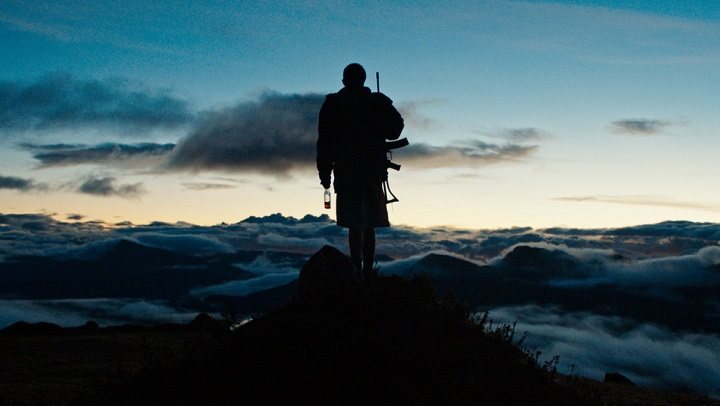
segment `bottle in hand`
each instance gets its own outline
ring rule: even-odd
[[[331,207],[331,193],[329,189],[325,189],[324,194],[324,205],[325,209],[330,209]]]

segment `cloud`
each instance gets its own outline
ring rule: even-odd
[[[703,210],[717,212],[720,208],[720,206],[697,202],[679,201],[659,196],[635,195],[631,195],[621,196],[570,196],[554,198],[553,200],[576,202],[587,202],[608,203],[634,205],[649,206],[670,207],[684,209],[688,209]]]
[[[269,289],[278,286],[286,284],[297,278],[297,274],[280,273],[282,274],[267,274],[248,280],[238,280],[216,285],[201,288],[191,291],[192,294],[200,296],[218,295],[239,296],[246,296],[256,292]]]
[[[217,183],[192,182],[191,182],[181,184],[188,190],[201,191],[208,190],[229,189],[236,188],[238,185],[233,185]]]
[[[50,24],[36,21],[32,21],[28,19],[17,18],[0,12],[0,20],[17,30],[39,34],[43,35],[63,41],[68,41],[72,40],[74,36],[69,34],[66,27],[56,24]]]
[[[85,42],[100,43],[120,48],[138,50],[154,54],[163,53],[176,56],[184,54],[177,45],[161,44],[143,41],[138,38],[128,39],[125,35],[113,32],[112,24],[108,24],[107,18],[87,9],[82,13],[78,13],[75,7],[71,4],[53,4],[51,10],[46,10],[42,7],[33,8],[30,14],[25,14],[21,16],[13,16],[0,12],[0,22],[3,22],[13,29],[24,32],[42,35],[51,39],[72,43]],[[137,5],[132,11],[137,13]]]
[[[42,77],[31,83],[16,81],[0,81],[0,131],[7,132],[35,131],[40,132],[63,129],[78,129],[93,128],[118,130],[124,133],[144,132],[156,129],[172,129],[189,123],[195,118],[186,101],[174,97],[164,91],[149,91],[145,89],[133,89],[125,82],[119,79],[97,80],[93,79],[81,80],[65,73],[56,73]]]
[[[322,247],[331,243],[325,238],[304,238],[282,235],[275,233],[269,233],[267,234],[259,235],[257,239],[258,243],[268,247],[297,250],[312,249],[318,247]]]
[[[550,138],[550,134],[540,129],[532,127],[528,127],[524,128],[509,128],[493,131],[473,131],[480,135],[495,138],[501,138],[511,143],[521,143],[531,141],[541,141]]]
[[[625,120],[620,120],[610,123],[610,127],[612,131],[618,134],[637,135],[656,135],[662,133],[666,127],[673,125],[670,121],[650,119],[623,119]]]
[[[133,233],[132,235],[136,240],[145,245],[174,251],[187,254],[200,255],[205,255],[221,253],[230,253],[235,251],[231,245],[220,241],[212,236],[187,234],[183,235],[170,235],[154,232]]]
[[[33,190],[47,190],[47,185],[35,183],[32,179],[23,178],[11,176],[4,176],[0,175],[0,189],[7,189],[20,191],[25,192]]]
[[[634,235],[664,237],[686,237],[709,240],[720,240],[720,224],[716,223],[700,223],[685,221],[668,221],[655,224],[642,225],[606,230],[604,233],[608,235]]]
[[[407,101],[398,104],[397,109],[402,116],[406,127],[426,130],[435,128],[439,125],[434,119],[422,114],[418,111],[421,106],[433,102],[417,102]]]
[[[99,196],[117,196],[125,198],[137,198],[146,192],[141,183],[116,185],[116,178],[112,177],[104,177],[100,178],[96,177],[90,177],[83,182],[77,190],[77,191],[81,193]]]
[[[612,285],[631,289],[636,293],[664,298],[680,299],[677,295],[678,289],[690,287],[711,288],[715,286],[720,286],[720,273],[708,270],[713,266],[720,263],[720,246],[706,246],[692,254],[657,258],[642,259],[635,261],[612,261],[609,250],[585,250],[584,263],[593,271],[587,279],[578,275],[574,278],[566,279],[548,280],[549,285],[568,288],[608,285]],[[572,254],[573,250],[560,249]],[[593,251],[597,252],[594,256]]]
[[[536,347],[548,357],[560,355],[560,371],[567,373],[571,372],[601,380],[605,372],[620,372],[638,384],[664,390],[688,391],[720,397],[720,356],[716,350],[720,345],[720,337],[714,334],[676,333],[664,328],[617,317],[602,316],[585,313],[570,313],[559,308],[529,305],[514,307],[507,307],[490,310],[491,317],[497,321],[508,323],[518,321],[517,330],[521,332],[528,331],[527,347]]]
[[[585,236],[604,236],[626,242],[625,238],[631,238],[637,240],[640,238],[652,238],[646,244],[655,246],[659,245],[661,240],[685,238],[694,240],[707,241],[720,240],[720,224],[716,223],[704,223],[684,221],[666,221],[660,223],[617,228],[601,229],[550,228],[541,230],[544,234],[549,235],[584,237]],[[582,240],[582,238],[575,238],[576,242]]]
[[[287,177],[293,169],[312,169],[315,164],[318,113],[325,96],[317,94],[292,94],[266,93],[256,101],[243,102],[233,107],[218,111],[205,112],[192,132],[180,141],[168,157],[166,168],[172,170],[219,170],[239,172],[247,171]],[[517,162],[529,157],[539,148],[534,145],[524,145],[514,142],[502,144],[489,143],[477,140],[470,140],[457,145],[433,146],[422,143],[413,143],[408,147],[398,150],[398,159],[415,163],[423,167],[474,166],[506,162]],[[538,129],[509,130],[513,140],[526,141],[539,138],[541,133]],[[416,116],[414,103],[402,103],[411,120]],[[421,118],[417,124],[422,127],[430,124],[429,119]]]
[[[287,176],[292,169],[314,165],[318,113],[325,96],[317,94],[297,94],[285,95],[277,93],[266,93],[256,101],[243,102],[233,107],[222,110],[205,112],[191,133],[180,141],[169,157],[167,164],[169,169],[198,171],[203,170],[247,171],[282,176]]]
[[[87,216],[80,214],[72,213],[68,213],[66,217],[67,220],[70,220],[79,221],[85,218]]]
[[[563,373],[575,365],[574,373],[599,378],[608,371],[621,372],[639,384],[660,388],[689,390],[719,396],[718,361],[720,303],[717,299],[720,286],[720,224],[675,221],[613,229],[534,229],[468,230],[444,228],[422,229],[402,226],[378,230],[378,251],[382,273],[408,275],[419,262],[428,263],[428,252],[454,260],[430,262],[433,275],[469,292],[468,301],[490,311],[493,320],[518,323],[518,332],[529,331],[527,344],[543,351],[543,359],[559,354]],[[181,252],[216,256],[212,259],[255,273],[256,278],[196,284],[192,292],[200,297],[212,294],[245,295],[293,281],[306,258],[326,243],[347,250],[347,233],[324,216],[296,219],[277,214],[226,225],[205,226],[160,223],[106,227],[90,222],[63,222],[42,214],[0,215],[0,255],[12,261],[22,261],[17,255],[28,254],[74,259],[97,258],[123,238]],[[103,323],[136,322],[190,319],[190,310],[178,310],[181,305],[192,307],[193,300],[169,303],[139,298],[135,300],[107,299],[52,301],[1,301],[0,326],[22,319],[55,321],[78,325],[91,318]],[[529,246],[548,252],[525,252],[527,262],[537,267],[522,266],[521,250],[514,253],[516,261],[506,261],[506,266],[498,266],[516,247]],[[574,265],[559,273],[569,254]],[[481,274],[463,276],[461,269]],[[464,262],[484,267],[462,267]],[[456,269],[442,264],[460,264]]]
[[[501,135],[507,139],[512,142],[519,142],[532,141],[543,140],[549,137],[549,134],[537,128],[527,127],[529,128],[515,128],[505,129],[500,132]]]
[[[246,262],[235,264],[233,264],[257,275],[280,274],[293,274],[297,276],[299,272],[299,269],[294,261],[275,257],[270,252],[263,252],[250,262]]]
[[[41,168],[90,164],[129,166],[153,166],[159,164],[162,158],[173,150],[174,144],[168,143],[164,144],[150,143],[125,144],[115,143],[103,143],[95,145],[71,144],[57,144],[40,145],[24,143],[19,147],[33,152],[33,158],[41,162]]]
[[[497,144],[476,140],[471,140],[460,145],[444,146],[433,146],[422,143],[416,143],[397,151],[396,156],[398,161],[403,163],[407,162],[428,168],[479,166],[507,162],[518,162],[526,159],[538,150],[538,145],[523,145],[510,143],[504,144]]]

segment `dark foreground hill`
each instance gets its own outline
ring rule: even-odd
[[[448,404],[577,404],[578,398],[570,391],[553,382],[551,367],[541,369],[534,358],[513,345],[513,334],[510,327],[491,328],[485,320],[473,320],[456,301],[438,299],[427,280],[406,281],[399,278],[381,278],[371,281],[356,281],[347,257],[333,248],[325,247],[306,264],[301,273],[295,298],[284,306],[190,353],[183,359],[172,364],[147,368],[128,380],[102,390],[86,400],[87,404]]]
[[[669,404],[718,404],[707,399],[669,394],[658,395],[629,386],[614,386],[556,375],[552,363],[540,366],[534,353],[522,350],[511,326],[494,326],[485,318],[475,319],[453,298],[438,298],[427,279],[406,280],[387,276],[369,281],[357,281],[346,256],[327,246],[312,257],[301,272],[294,298],[283,306],[231,331],[223,323],[200,317],[187,328],[169,325],[161,328],[131,328],[99,329],[91,324],[73,331],[48,326],[19,324],[0,333],[0,340],[7,352],[0,348],[0,386],[12,379],[18,384],[0,390],[0,403],[21,404],[147,405],[304,404],[322,405],[429,404],[473,405],[488,404],[518,405]],[[40,376],[21,393],[8,395],[7,389],[17,389],[30,369]],[[83,387],[76,383],[85,378]],[[64,390],[72,385],[75,391]]]

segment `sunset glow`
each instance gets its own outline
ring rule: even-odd
[[[389,209],[392,224],[478,228],[529,226],[613,227],[674,219],[720,222],[720,195],[716,187],[719,76],[720,6],[693,2],[640,2],[586,1],[535,2],[495,1],[456,3],[451,8],[431,2],[410,5],[336,6],[309,3],[161,4],[95,2],[78,7],[72,1],[30,6],[10,0],[0,7],[1,65],[0,75],[0,213],[49,213],[62,220],[71,214],[110,223],[186,222],[209,225],[279,212],[296,217],[323,214],[322,191],[312,162],[316,112],[324,95],[339,89],[341,69],[349,62],[361,62],[369,72],[381,72],[381,87],[404,115],[410,148],[395,153],[402,170],[389,176],[400,201]]]

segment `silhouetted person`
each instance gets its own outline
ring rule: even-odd
[[[387,161],[385,141],[399,138],[404,126],[402,117],[392,105],[392,100],[381,93],[374,93],[364,85],[367,74],[361,65],[354,63],[347,66],[343,72],[343,88],[336,93],[327,95],[319,114],[317,149],[317,166],[321,183],[327,190],[331,186],[331,172],[335,174],[333,183],[336,194],[336,216],[338,226],[349,228],[349,245],[352,262],[367,277],[372,276],[375,252],[375,227],[389,227],[386,199],[382,186],[387,174]]]

